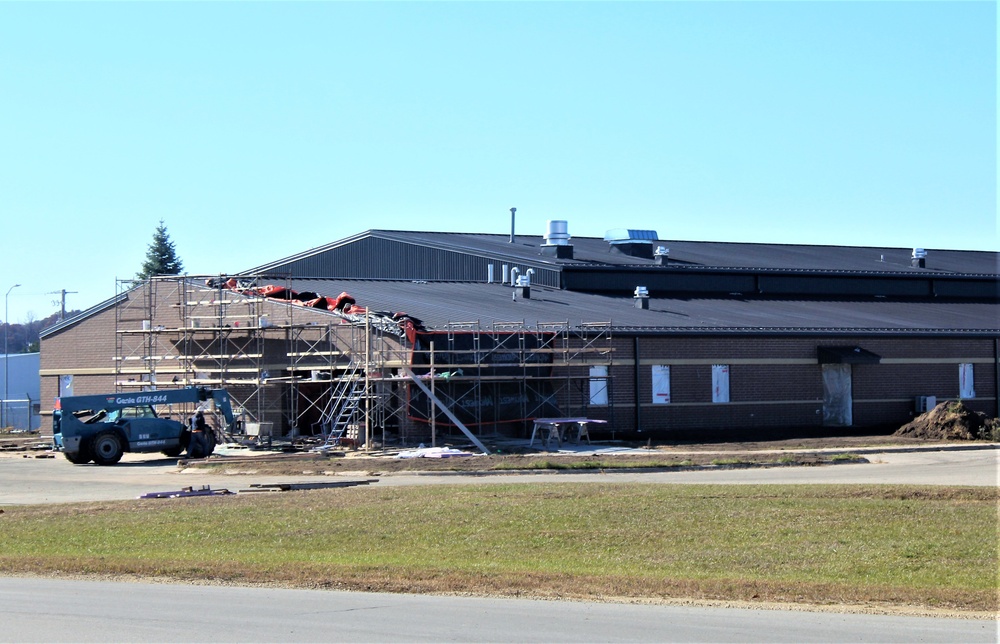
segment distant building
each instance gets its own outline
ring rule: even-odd
[[[38,430],[41,424],[40,409],[40,353],[0,355],[0,383],[4,383],[0,393],[7,392],[7,399],[2,401],[2,426],[20,430]],[[3,381],[6,376],[10,381]]]
[[[697,438],[711,435],[744,437],[788,430],[828,433],[886,430],[907,422],[934,400],[961,399],[970,407],[994,417],[1000,405],[1000,253],[974,251],[665,241],[653,230],[614,229],[601,238],[570,237],[567,222],[556,221],[537,236],[372,230],[237,274],[214,278],[172,277],[124,285],[115,297],[42,332],[42,391],[47,400],[70,391],[77,394],[192,384],[229,387],[254,431],[307,435],[347,429],[371,437],[385,436],[412,443],[462,428],[476,435],[524,434],[532,418],[581,415],[607,421],[603,431],[615,437]]]

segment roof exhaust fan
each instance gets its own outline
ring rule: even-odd
[[[573,246],[569,244],[570,236],[568,232],[568,223],[564,220],[549,220],[547,223],[547,231],[544,237],[544,242],[541,246],[541,254],[558,258],[559,259],[573,259]]]
[[[636,286],[634,293],[634,302],[635,308],[639,309],[648,310],[649,306],[649,293],[647,287],[643,286]]]
[[[911,263],[911,267],[916,268],[926,268],[926,259],[927,253],[924,248],[913,248]]]

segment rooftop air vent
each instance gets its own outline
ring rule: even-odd
[[[637,286],[634,292],[634,302],[635,308],[648,310],[649,306],[649,293],[647,287],[643,286]]]
[[[612,229],[607,231],[604,239],[609,243],[611,252],[618,252],[633,257],[648,259],[653,259],[653,242],[659,239],[655,230]]]
[[[566,220],[551,220],[547,222],[547,231],[544,237],[544,242],[541,246],[541,254],[555,257],[561,259],[573,259],[573,246],[569,244],[570,237],[568,231],[568,225]]]
[[[525,275],[516,277],[515,292],[515,297],[522,299],[530,299],[530,275]]]
[[[911,262],[911,266],[915,268],[926,268],[926,259],[927,253],[925,249],[921,248],[913,248]]]

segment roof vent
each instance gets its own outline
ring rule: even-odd
[[[659,265],[667,265],[669,260],[669,249],[661,245],[656,248],[654,252],[654,257]]]
[[[570,236],[568,232],[568,225],[566,220],[549,220],[547,223],[547,231],[544,237],[544,242],[541,246],[541,254],[555,257],[561,259],[573,259],[573,246],[569,244]]]
[[[913,248],[911,262],[911,266],[915,268],[926,268],[926,259],[927,253],[925,249],[921,248]]]
[[[514,292],[515,292],[515,298],[530,299],[530,275],[517,276]]]
[[[634,292],[634,304],[636,308],[645,310],[649,308],[649,293],[647,287],[643,286],[637,286]]]
[[[648,259],[653,259],[653,242],[659,239],[656,231],[652,230],[620,229],[611,229],[606,232],[604,239],[610,244],[610,249],[614,252],[618,252],[633,257]]]

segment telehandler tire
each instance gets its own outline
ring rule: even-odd
[[[113,465],[119,462],[123,455],[123,449],[121,439],[117,433],[111,430],[107,430],[97,434],[93,439],[91,447],[94,462],[101,466]]]
[[[214,430],[210,428],[210,429],[206,431],[206,448],[207,450],[206,457],[213,454],[215,449],[218,444],[218,440],[216,434]]]
[[[74,453],[64,452],[65,458],[74,464],[80,464],[80,465],[89,463],[93,458],[91,454],[90,446],[88,441],[81,441],[78,452]]]

